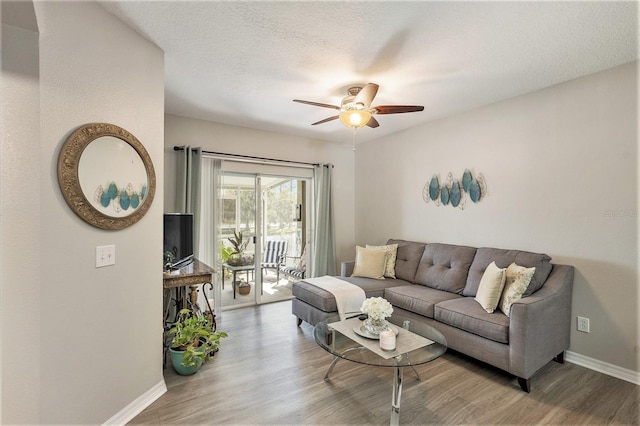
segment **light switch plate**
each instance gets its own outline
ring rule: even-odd
[[[115,245],[110,245],[106,246],[96,246],[96,268],[108,266],[115,264]]]

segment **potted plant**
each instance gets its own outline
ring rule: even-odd
[[[248,295],[250,292],[251,287],[249,283],[243,280],[240,280],[235,282],[239,294],[242,295]]]
[[[189,309],[183,309],[179,312],[177,320],[169,331],[169,334],[173,336],[170,347],[171,358],[174,368],[178,374],[185,375],[194,374],[200,368],[203,363],[207,361],[214,352],[218,350],[221,338],[228,337],[227,333],[214,331],[213,325],[210,319],[206,316],[199,312],[194,312]]]
[[[234,237],[228,237],[229,242],[232,244],[233,250],[230,254],[229,258],[227,263],[232,266],[238,266],[245,265],[253,263],[253,259],[248,256],[244,256],[244,251],[246,250],[249,240],[244,241],[243,235],[241,231],[234,230]]]

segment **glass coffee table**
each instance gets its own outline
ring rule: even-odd
[[[341,321],[337,315],[319,323],[314,328],[314,339],[319,346],[335,356],[325,376],[327,381],[337,362],[341,359],[372,366],[394,368],[390,425],[399,425],[403,371],[403,367],[411,367],[418,378],[420,378],[414,366],[426,363],[436,359],[446,352],[447,347],[446,340],[441,333],[432,327],[412,320],[397,314],[388,319],[398,332],[396,339],[396,349],[392,351],[387,351],[380,349],[378,339],[364,337],[366,333],[359,332],[363,322],[357,316]]]

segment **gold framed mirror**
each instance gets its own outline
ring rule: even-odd
[[[136,137],[121,127],[107,123],[89,123],[75,130],[64,143],[58,159],[58,180],[63,195],[70,208],[84,221],[98,228],[110,230],[124,229],[138,222],[146,213],[150,207],[154,197],[156,184],[155,171],[149,154]]]

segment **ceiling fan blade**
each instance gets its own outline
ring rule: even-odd
[[[323,120],[313,123],[312,124],[312,125],[316,125],[325,123],[339,118],[339,116],[334,116],[327,118]]]
[[[424,111],[424,106],[417,106],[395,105],[385,105],[383,106],[379,106],[373,107],[377,114],[392,114],[414,112]]]
[[[310,105],[328,108],[339,110],[340,108],[339,106],[309,101],[295,99],[292,101],[296,102]]]
[[[372,83],[368,83],[368,84],[364,86],[356,96],[355,101],[357,103],[362,103],[365,109],[368,109],[370,107],[371,103],[376,95],[379,87],[377,84]]]
[[[369,121],[368,121],[366,125],[371,128],[375,128],[379,127],[379,124],[377,120],[372,116]]]

